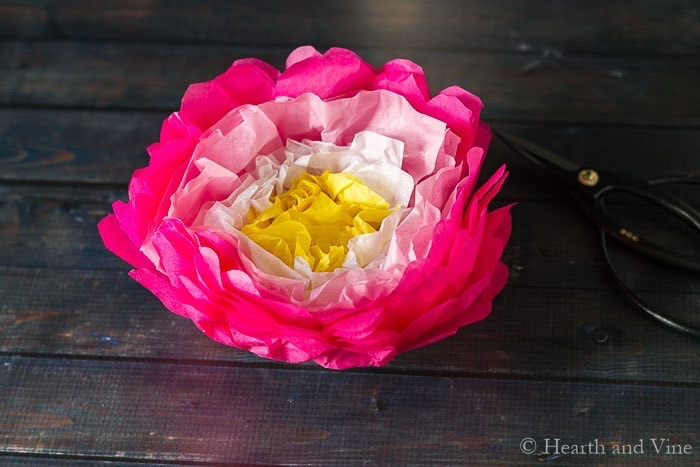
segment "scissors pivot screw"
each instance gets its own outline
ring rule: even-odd
[[[625,237],[634,242],[639,242],[639,237],[632,232],[624,228],[619,229],[619,234]]]
[[[599,179],[599,175],[595,170],[591,169],[582,169],[578,174],[578,179],[579,183],[585,186],[589,187],[593,187],[598,183]]]

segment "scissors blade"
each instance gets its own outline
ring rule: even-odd
[[[530,142],[515,135],[506,132],[500,131],[494,131],[494,134],[506,143],[510,147],[537,164],[551,170],[555,168],[567,172],[575,172],[580,171],[581,167],[569,161],[540,146]]]

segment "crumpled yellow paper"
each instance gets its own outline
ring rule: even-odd
[[[304,173],[294,180],[289,190],[270,199],[272,205],[261,212],[252,207],[248,214],[249,222],[240,230],[257,244],[292,267],[296,257],[302,257],[308,262],[314,272],[329,272],[343,265],[348,249],[348,241],[358,235],[377,232],[382,220],[398,208],[392,209],[388,202],[362,182],[359,178],[349,173],[332,173],[327,170],[320,175]]]

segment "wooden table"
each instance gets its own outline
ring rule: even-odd
[[[397,465],[550,464],[555,465],[697,465],[700,454],[700,342],[658,326],[627,303],[604,270],[595,231],[563,191],[495,141],[491,147],[485,173],[506,162],[512,174],[497,203],[515,202],[513,236],[503,257],[512,273],[489,318],[441,342],[400,356],[384,368],[329,372],[314,365],[277,364],[210,341],[189,322],[167,311],[152,295],[127,277],[129,267],[104,249],[95,228],[115,199],[124,199],[131,171],[148,163],[144,148],[157,138],[161,120],[176,107],[187,84],[212,78],[237,58],[256,56],[282,68],[286,55],[299,44],[351,47],[376,66],[394,57],[409,57],[424,67],[433,92],[455,83],[480,95],[486,104],[483,116],[494,128],[507,129],[547,146],[573,160],[645,177],[668,173],[700,173],[700,4],[691,1],[537,2],[524,0],[335,2],[246,0],[233,2],[0,0],[0,465],[228,465],[232,464]],[[699,309],[697,289],[674,292],[678,296]],[[666,454],[667,445],[681,446],[682,453]],[[653,443],[666,443],[658,454]]]

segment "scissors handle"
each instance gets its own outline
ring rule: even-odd
[[[606,232],[602,230],[600,240],[604,260],[616,283],[629,299],[639,308],[648,315],[662,324],[680,332],[688,334],[692,336],[700,338],[700,327],[678,320],[670,315],[661,312],[657,310],[638,295],[630,288],[622,278],[619,272],[612,261],[607,247]]]
[[[636,233],[633,227],[622,223],[609,213],[605,201],[608,196],[617,192],[623,192],[637,197],[662,209],[676,217],[698,234],[698,239],[700,243],[700,212],[684,201],[648,182],[640,181],[603,171],[596,171],[596,178],[600,180],[600,189],[593,194],[594,202],[583,200],[577,196],[584,211],[586,211],[595,223],[608,234],[623,244],[644,255],[671,265],[694,271],[700,272],[700,260],[669,249],[647,239],[641,234]]]

